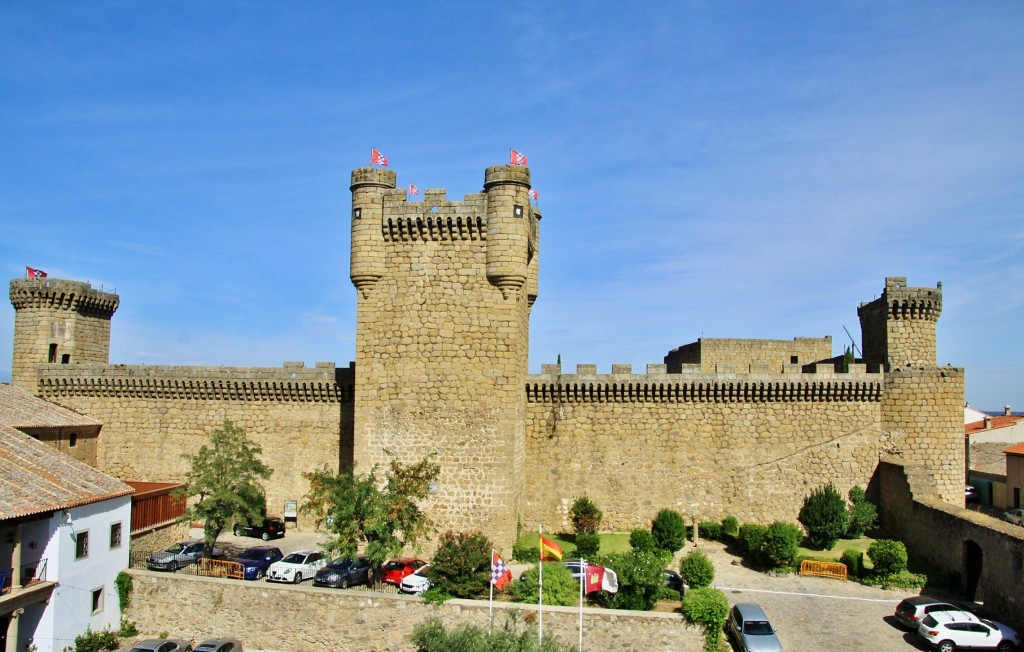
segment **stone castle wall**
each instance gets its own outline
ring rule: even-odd
[[[351,463],[352,369],[336,369],[333,363],[319,363],[312,369],[297,363],[288,363],[282,368],[183,367],[128,365],[36,365],[39,396],[103,422],[98,460],[99,469],[122,480],[166,482],[180,482],[187,470],[182,454],[194,454],[208,439],[209,433],[228,419],[244,429],[249,437],[263,447],[262,460],[275,471],[267,484],[268,512],[280,515],[285,500],[303,498],[308,488],[300,473],[326,467],[336,470]]]
[[[819,366],[819,373],[706,375],[693,368],[690,373],[669,374],[663,365],[649,365],[647,375],[632,375],[628,365],[616,365],[611,375],[597,375],[594,365],[579,365],[576,374],[559,374],[558,365],[544,365],[545,373],[528,377],[527,457],[531,467],[526,479],[524,526],[568,529],[568,512],[574,498],[586,494],[604,511],[603,529],[618,530],[646,527],[659,509],[667,507],[700,520],[719,519],[730,513],[745,521],[795,520],[804,496],[819,485],[832,481],[844,494],[852,485],[868,486],[881,455],[892,452],[893,442],[880,428],[883,377],[855,364],[850,374],[835,374],[831,364]]]
[[[679,373],[684,365],[699,365],[700,372],[708,374],[747,370],[750,366],[761,367],[768,373],[780,373],[785,370],[798,371],[801,366],[832,359],[832,337],[816,338],[797,338],[790,340],[701,338],[696,342],[679,347],[669,352],[664,361],[670,373]]]
[[[214,636],[239,638],[247,649],[265,648],[287,652],[307,652],[311,650],[358,650],[362,652],[414,652],[409,638],[415,626],[431,618],[438,618],[450,629],[463,623],[488,628],[489,602],[455,599],[440,605],[428,605],[419,597],[306,586],[280,585],[132,570],[134,593],[126,616],[144,633],[167,631],[169,621],[177,627],[173,634],[198,640]],[[679,613],[634,612],[584,608],[584,648],[628,652],[698,652],[703,649],[703,636],[699,629],[687,625]],[[573,607],[545,607],[543,614],[544,633],[572,646],[578,641],[579,610]],[[518,613],[520,631],[536,631],[537,605],[494,602],[494,628],[504,627],[510,612]]]

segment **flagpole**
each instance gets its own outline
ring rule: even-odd
[[[538,643],[542,646],[543,638],[543,560],[542,525],[538,525],[538,554],[539,576],[539,594],[538,617]]]
[[[583,610],[584,588],[587,577],[587,563],[581,556],[580,561],[580,568],[581,572],[580,583],[579,608],[579,650],[582,652],[583,648]]]
[[[489,619],[488,636],[492,636],[493,612],[494,575],[494,567],[495,551],[492,547],[491,572],[491,580],[489,583]]]

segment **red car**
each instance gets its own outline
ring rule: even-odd
[[[393,585],[398,586],[405,577],[411,574],[428,563],[427,562],[416,558],[402,558],[389,561],[382,567],[382,581]]]

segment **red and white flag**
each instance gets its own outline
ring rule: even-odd
[[[26,278],[47,278],[47,273],[42,270],[36,269],[26,266]]]
[[[419,195],[419,191],[418,187],[414,184],[409,184],[408,189],[408,195],[412,196],[413,195]]]
[[[512,165],[527,166],[528,164],[528,160],[526,155],[513,149],[510,149],[510,162]]]
[[[370,158],[371,164],[375,164],[383,166],[389,166],[388,160],[381,152],[374,148],[371,148],[371,156]]]
[[[528,194],[531,199],[535,201],[538,201],[539,197],[539,192],[535,189],[530,189]]]
[[[585,580],[585,592],[590,593],[600,590],[604,590],[610,593],[616,593],[618,589],[617,575],[613,570],[598,566],[588,564],[586,569]]]
[[[496,552],[492,551],[491,582],[497,590],[501,590],[510,583],[513,578],[512,571],[508,568],[500,557]]]

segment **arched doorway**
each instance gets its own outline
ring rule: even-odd
[[[978,594],[978,589],[983,567],[983,551],[980,545],[972,540],[966,540],[963,546],[964,590],[964,597],[969,600],[973,601],[984,598]]]

